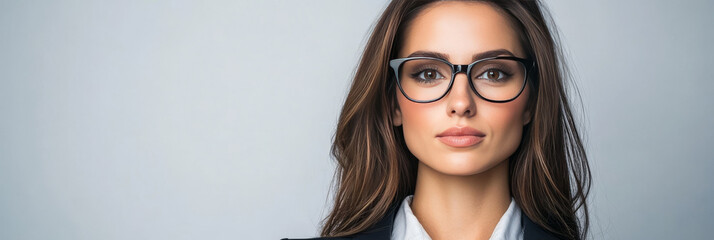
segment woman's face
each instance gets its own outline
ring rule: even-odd
[[[441,173],[452,175],[471,175],[484,172],[503,162],[516,150],[521,140],[523,127],[530,121],[530,113],[526,108],[529,91],[529,85],[515,100],[504,103],[492,103],[478,97],[470,88],[466,74],[457,74],[452,87],[447,95],[437,101],[429,103],[416,103],[409,100],[396,88],[398,107],[394,113],[394,126],[402,125],[407,147],[423,164]],[[399,52],[399,58],[407,57],[416,51],[436,52],[448,56],[447,60],[453,64],[470,64],[473,60],[474,55],[489,51],[503,49],[520,58],[526,58],[517,36],[507,17],[487,3],[453,1],[434,3],[421,11],[405,30],[404,41]],[[469,127],[484,133],[482,137],[440,137],[446,129]],[[505,53],[498,56],[507,56],[511,54]]]

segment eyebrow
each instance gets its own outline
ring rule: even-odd
[[[515,56],[513,53],[505,49],[494,49],[496,50],[491,50],[479,53],[473,55],[472,60],[473,61],[480,59],[499,56],[505,55],[510,56]],[[444,53],[429,51],[417,51],[412,53],[408,57],[429,57],[438,58],[449,61],[449,55]]]

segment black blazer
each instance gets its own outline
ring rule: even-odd
[[[392,205],[385,216],[373,226],[362,232],[346,237],[319,237],[315,238],[291,239],[294,240],[390,240],[393,226],[397,211],[401,205],[401,202]],[[521,219],[524,229],[524,240],[555,240],[559,239],[553,234],[542,228],[531,220],[523,212]],[[287,238],[283,238],[280,240],[290,240]]]

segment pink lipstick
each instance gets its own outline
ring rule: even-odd
[[[436,137],[443,143],[449,146],[454,147],[469,147],[477,144],[481,142],[484,138],[485,134],[473,128],[467,127],[452,127],[437,135]]]

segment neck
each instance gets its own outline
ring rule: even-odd
[[[419,161],[416,188],[411,205],[412,211],[432,239],[489,239],[494,229],[501,217],[507,210],[511,200],[508,181],[508,160],[504,160],[498,165],[484,172],[467,176],[460,176],[448,175],[438,172]]]

